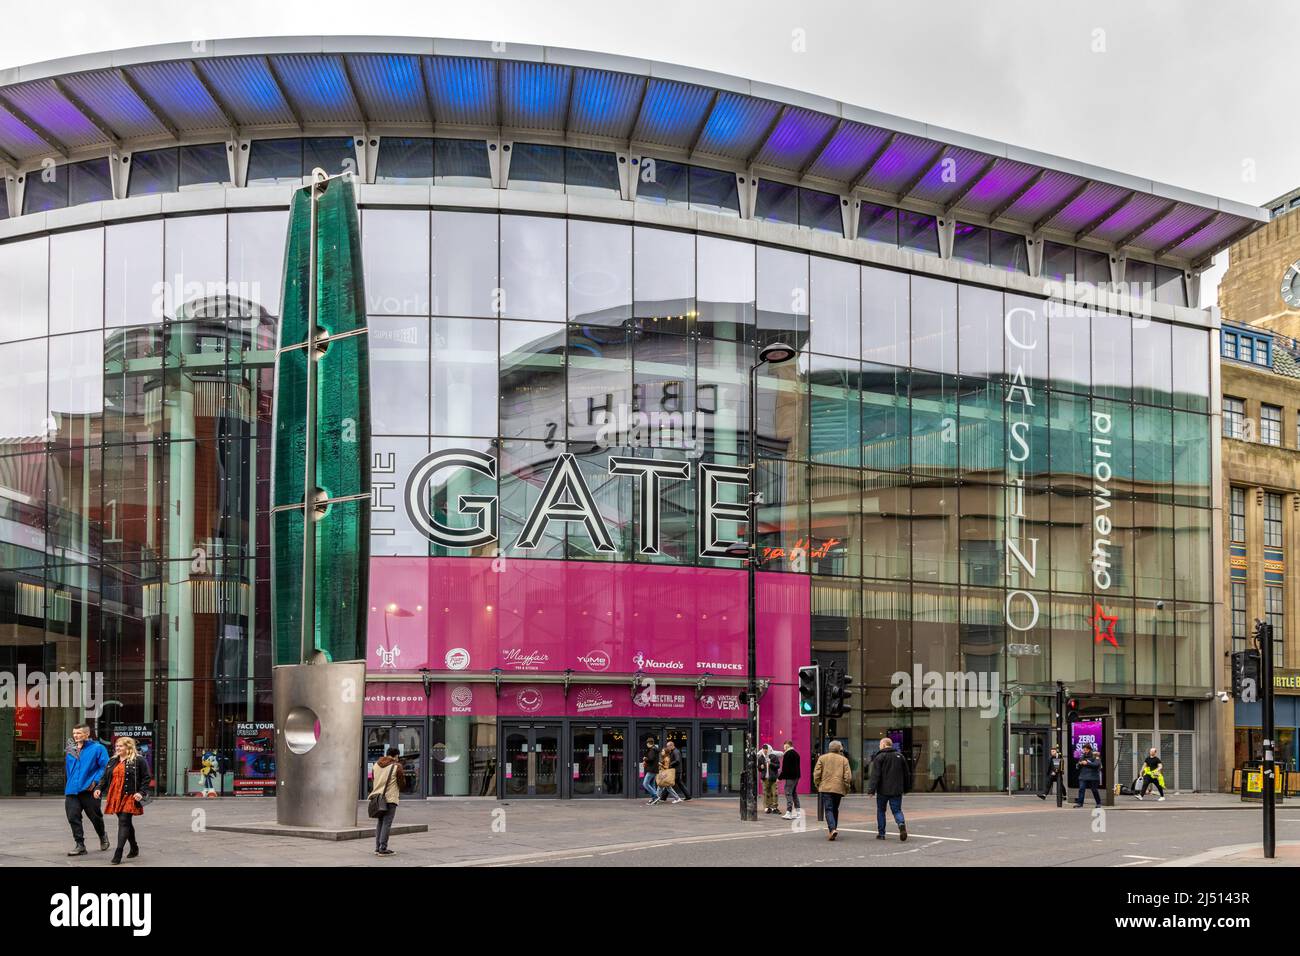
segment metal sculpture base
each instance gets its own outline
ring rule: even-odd
[[[342,841],[365,838],[374,839],[376,830],[374,826],[359,826],[341,829],[331,829],[312,827],[285,826],[277,823],[266,822],[237,825],[207,825],[206,830],[272,836],[295,837],[329,841]],[[394,824],[389,831],[390,836],[428,832],[428,824]]]
[[[364,661],[327,663],[319,652],[314,663],[273,667],[274,718],[276,730],[277,824],[282,827],[335,831],[358,830],[358,783],[362,757],[363,710],[365,679]]]

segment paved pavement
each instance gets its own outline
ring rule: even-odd
[[[1284,805],[1278,812],[1279,858],[1264,862],[1259,846],[1260,810],[1231,795],[1178,795],[1162,803],[1122,798],[1101,817],[1091,809],[1060,808],[1030,796],[917,794],[904,800],[911,838],[902,844],[891,821],[886,842],[874,839],[875,801],[852,795],[842,805],[840,838],[831,844],[810,807],[803,826],[761,813],[758,823],[741,823],[735,800],[696,799],[682,804],[647,807],[639,800],[498,801],[491,799],[448,799],[402,802],[396,822],[428,824],[429,832],[392,838],[393,858],[376,858],[370,839],[338,843],[207,830],[207,824],[263,822],[274,818],[274,803],[267,798],[163,799],[151,803],[137,826],[143,854],[132,866],[373,866],[451,865],[686,866],[698,865],[1039,866],[1097,865],[1114,867],[1300,865],[1300,805]],[[106,866],[109,854],[93,850],[86,857],[66,858],[71,840],[60,799],[0,800],[0,866]]]

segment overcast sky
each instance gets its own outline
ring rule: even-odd
[[[354,2],[281,0],[216,5],[190,0],[136,0],[120,3],[62,0],[48,17],[31,8],[0,34],[0,68],[77,54],[166,42],[233,37],[315,34],[353,34],[458,37],[576,47],[678,63],[739,75],[1245,202],[1260,204],[1300,184],[1300,124],[1295,123],[1295,3],[1284,0],[1093,0],[1076,3],[1027,0],[805,0],[801,3],[766,0],[605,0],[486,0]]]

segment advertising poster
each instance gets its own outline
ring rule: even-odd
[[[153,782],[153,775],[156,769],[155,742],[156,733],[154,724],[118,724],[113,727],[108,747],[110,757],[113,755],[117,738],[128,737],[134,739],[138,752],[145,760],[151,775],[151,786]]]
[[[1078,772],[1077,761],[1081,759],[1083,744],[1091,744],[1094,751],[1101,760],[1101,782],[1098,789],[1105,789],[1107,778],[1103,748],[1103,725],[1101,720],[1087,720],[1070,723],[1070,750],[1072,757],[1069,770],[1069,782],[1071,787],[1078,787]]]
[[[235,796],[274,796],[276,787],[275,766],[275,737],[274,724],[270,722],[242,722],[236,724],[236,770],[234,784]]]

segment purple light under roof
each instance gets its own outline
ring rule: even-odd
[[[1250,221],[1237,216],[1221,212],[1214,220],[1169,252],[1174,255],[1194,259],[1219,246],[1248,225]]]
[[[754,161],[758,163],[789,170],[800,170],[812,157],[814,152],[837,122],[834,117],[800,108],[787,107]]]
[[[887,130],[856,123],[847,123],[834,134],[820,155],[808,170],[808,175],[847,183],[861,172],[867,159],[876,151],[889,135]]]
[[[962,148],[949,148],[947,155],[938,159],[922,179],[908,194],[914,199],[942,204],[950,197],[966,187],[988,165],[989,157],[985,154]],[[951,169],[950,181],[945,181],[945,173]]]
[[[220,128],[225,125],[221,111],[211,96],[186,63],[180,62],[165,62],[126,68],[126,72],[155,103],[167,114],[167,118],[182,131]]]
[[[70,147],[83,147],[107,143],[106,133],[99,132],[77,107],[58,91],[50,79],[4,88],[3,95],[6,102],[11,103],[41,126],[59,141]]]
[[[1109,184],[1092,182],[1085,191],[1071,202],[1046,225],[1054,229],[1071,232],[1077,231],[1120,201],[1130,191],[1123,187]]]
[[[1155,223],[1142,234],[1134,239],[1130,244],[1139,248],[1153,250],[1162,247],[1180,236],[1206,218],[1209,211],[1202,207],[1179,203],[1170,213]]]
[[[632,137],[634,141],[675,148],[684,148],[691,145],[691,138],[702,125],[714,99],[714,92],[703,87],[656,79],[650,79]]]
[[[113,131],[123,137],[165,136],[168,130],[116,71],[105,70],[71,75],[63,78],[62,83],[91,110],[102,116],[112,116]]]
[[[1081,178],[1056,171],[1049,171],[1009,208],[1004,215],[1019,222],[1034,223],[1045,213],[1065,199],[1069,194],[1085,181]]]
[[[999,159],[990,172],[982,178],[961,203],[961,207],[985,215],[989,214],[1003,203],[1033,177],[1037,171],[1036,167],[1006,159]]]
[[[885,151],[872,169],[864,185],[870,188],[895,193],[915,177],[935,153],[940,144],[933,141],[907,135],[900,135]]]
[[[1117,242],[1152,217],[1161,209],[1168,205],[1168,200],[1162,197],[1146,195],[1136,197],[1111,216],[1094,231],[1090,237],[1105,242]]]
[[[0,148],[21,160],[35,156],[49,154],[51,145],[0,105]]]

